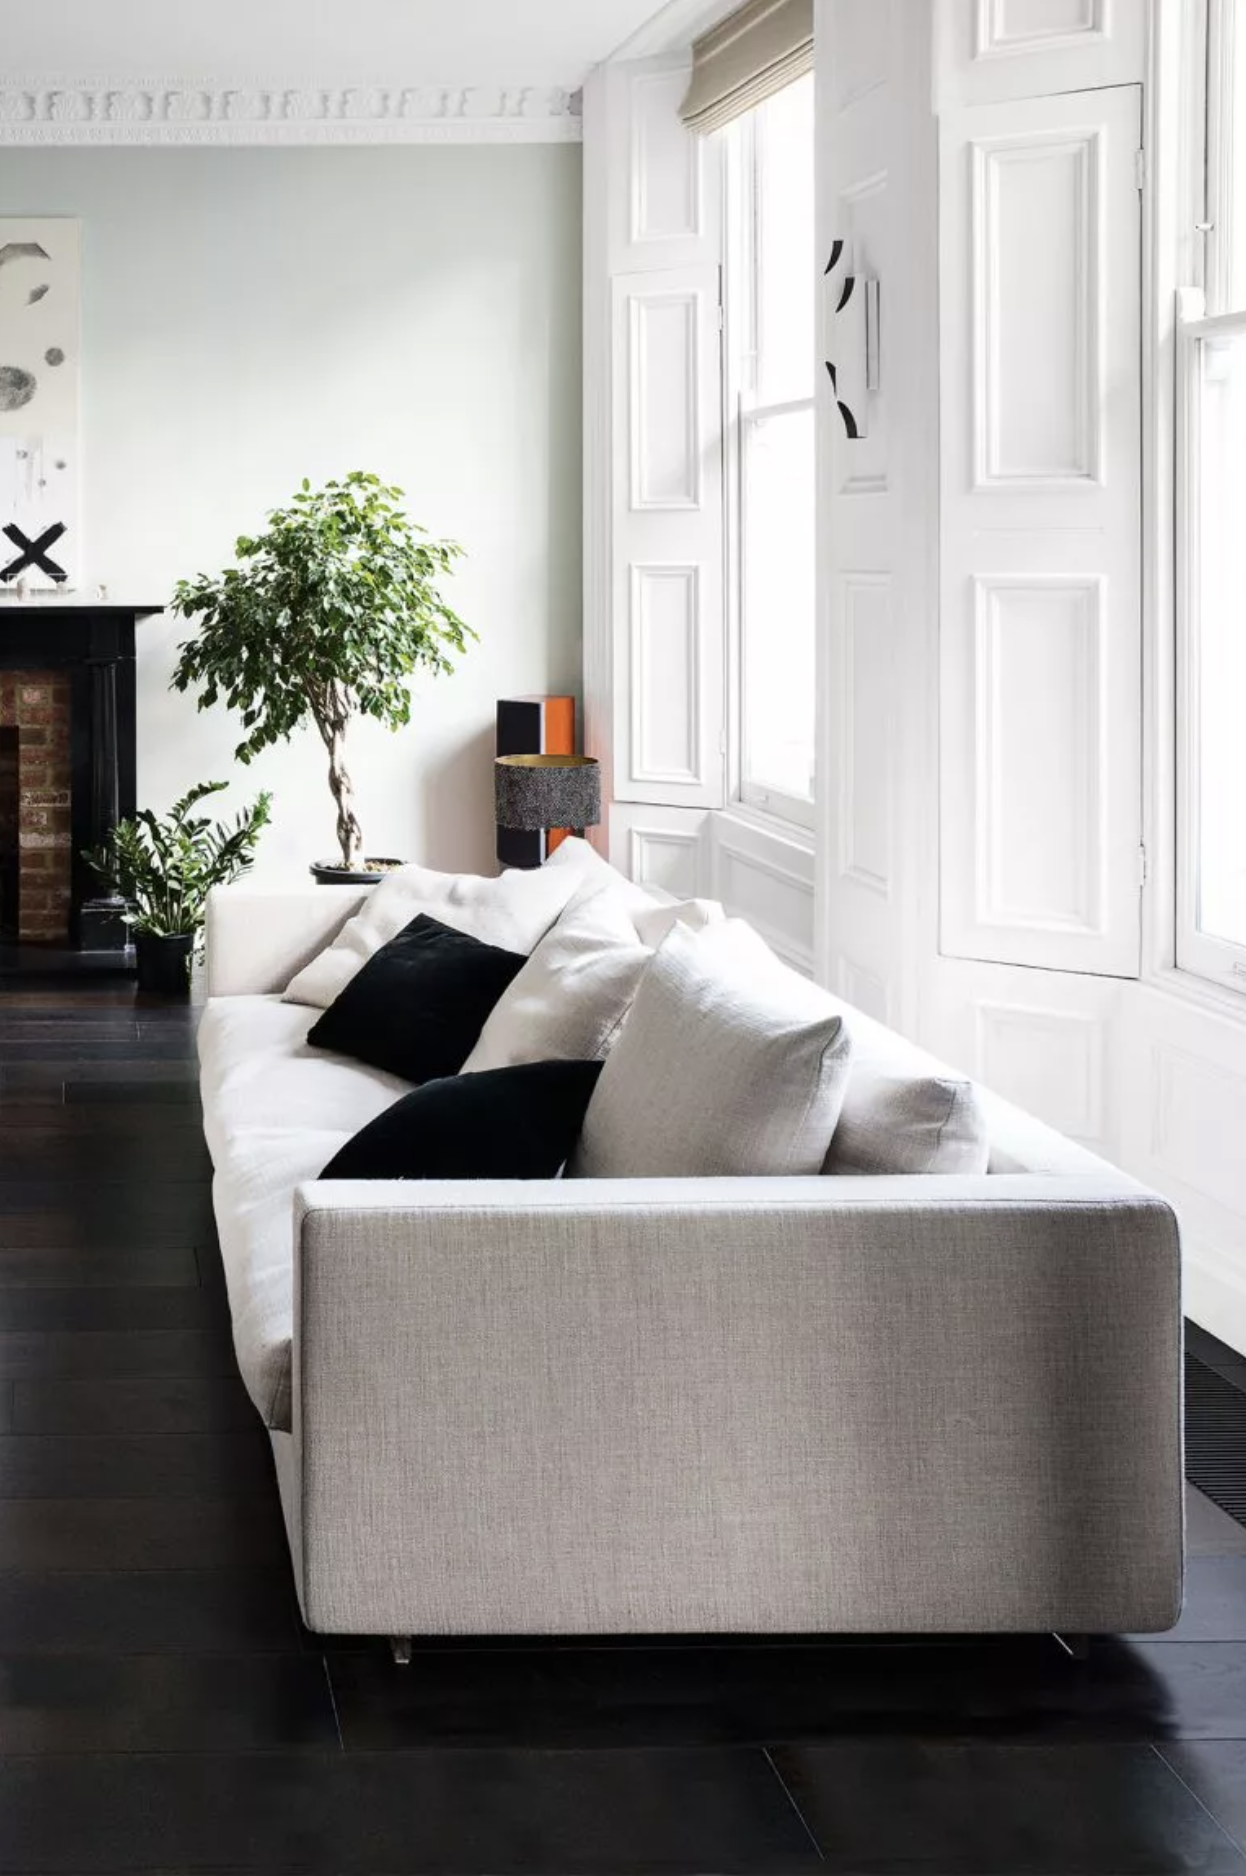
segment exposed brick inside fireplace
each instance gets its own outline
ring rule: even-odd
[[[71,694],[68,673],[17,670],[0,672],[0,729],[11,733],[4,739],[10,789],[16,764],[16,869],[12,867],[13,831],[4,827],[0,813],[0,845],[6,846],[11,864],[0,863],[0,876],[9,880],[16,871],[16,919],[8,905],[0,909],[4,922],[22,941],[64,943],[69,935],[72,869],[71,812]]]

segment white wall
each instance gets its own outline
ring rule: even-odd
[[[453,604],[481,635],[454,677],[419,682],[412,727],[394,739],[369,725],[358,730],[352,762],[368,849],[450,866],[485,867],[492,863],[491,742],[494,698],[518,691],[577,690],[580,658],[580,151],[573,146],[258,150],[6,150],[0,168],[0,214],[73,214],[83,220],[84,589],[106,582],[113,597],[163,602],[177,577],[225,565],[237,534],[251,530],[300,483],[365,467],[404,486],[415,519],[462,542],[469,554],[452,586]],[[160,808],[195,780],[234,774],[235,721],[166,689],[182,626],[160,618],[141,627],[138,686],[140,801]],[[240,788],[275,790],[274,826],[264,845],[262,871],[290,871],[333,849],[333,818],[320,743],[310,731],[243,772]]]

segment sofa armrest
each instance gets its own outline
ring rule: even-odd
[[[1170,1626],[1179,1605],[1182,1554],[1179,1246],[1172,1210],[1128,1179],[1017,1177],[303,1186],[296,1201],[293,1466],[299,1508],[296,1564],[307,1622],[317,1629],[371,1632],[1154,1630]]]
[[[206,985],[208,997],[269,994],[283,991],[293,976],[335,938],[347,920],[359,910],[369,889],[326,886],[282,890],[244,884],[215,888],[208,897],[206,916]]]

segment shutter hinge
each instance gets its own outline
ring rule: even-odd
[[[1145,188],[1146,178],[1146,152],[1144,148],[1138,148],[1135,154],[1135,180],[1137,189],[1141,191]]]
[[[1139,887],[1145,886],[1148,880],[1149,874],[1147,850],[1145,844],[1140,843],[1138,849],[1138,881]]]

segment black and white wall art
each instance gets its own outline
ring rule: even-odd
[[[0,218],[0,583],[13,590],[21,581],[29,590],[69,589],[77,583],[79,564],[79,413],[80,223],[70,218]]]

